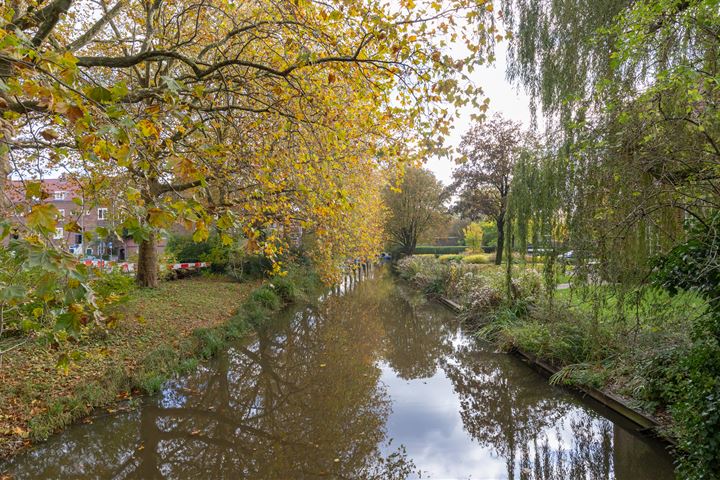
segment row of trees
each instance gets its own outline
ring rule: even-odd
[[[140,245],[136,283],[149,287],[157,286],[157,237],[179,224],[201,242],[215,231],[226,244],[242,236],[248,250],[269,256],[278,272],[286,246],[278,231],[300,224],[313,240],[310,252],[325,280],[335,279],[345,258],[369,257],[380,249],[382,211],[380,193],[387,180],[398,176],[408,159],[438,146],[438,132],[447,132],[448,105],[480,104],[479,89],[462,80],[469,70],[486,60],[496,35],[492,4],[484,1],[402,2],[390,9],[380,1],[317,2],[304,0],[235,2],[231,1],[50,0],[40,1],[11,0],[0,5],[0,233],[12,252],[0,270],[1,314],[40,311],[41,323],[51,325],[63,315],[77,319],[97,311],[88,283],[88,272],[52,240],[60,217],[35,179],[65,175],[81,185],[86,202],[115,204],[117,231],[99,234],[132,235]],[[468,55],[461,59],[441,52],[447,37],[466,42]],[[24,181],[25,200],[14,197],[8,187],[8,178]],[[78,222],[68,221],[63,228],[78,232]],[[84,300],[85,310],[68,307]]]
[[[429,232],[437,231],[438,226],[450,223],[453,215],[468,221],[493,221],[497,234],[496,264],[502,264],[508,201],[515,167],[523,158],[537,151],[539,143],[521,124],[496,114],[482,122],[475,123],[464,135],[456,159],[458,165],[453,172],[453,181],[447,188],[428,170],[420,168],[408,169],[398,182],[400,188],[387,188],[384,195],[385,203],[391,212],[384,226],[391,242],[404,255],[412,254],[419,240]],[[473,228],[481,228],[479,224]]]

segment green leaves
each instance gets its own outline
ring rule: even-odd
[[[27,289],[24,285],[16,284],[14,285],[8,285],[0,286],[0,302],[7,302],[9,303],[18,301],[24,299],[27,293]]]
[[[117,82],[112,88],[111,86],[110,92],[112,96],[113,100],[119,100],[127,96],[130,92],[128,87],[125,82]]]
[[[113,93],[109,90],[101,86],[95,86],[97,87],[90,88],[87,94],[91,99],[99,103],[110,103],[113,99]]]
[[[59,215],[59,212],[55,206],[51,204],[37,204],[32,206],[31,211],[26,217],[27,224],[31,229],[35,229],[47,234],[48,233],[53,232],[57,224],[57,219]]]
[[[137,218],[133,217],[129,217],[122,223],[122,227],[126,230],[127,234],[133,238],[138,243],[148,239],[150,235],[150,231],[148,227],[140,223]]]
[[[174,220],[174,216],[170,212],[157,208],[152,208],[148,210],[148,221],[151,226],[158,228],[169,228],[173,224]]]
[[[70,336],[77,337],[80,333],[81,325],[80,321],[80,317],[77,313],[68,311],[58,316],[55,326],[55,330],[61,330],[67,332]]]
[[[170,91],[176,93],[187,88],[185,86],[182,82],[176,80],[169,76],[163,76],[162,78],[164,82],[167,86]]]
[[[33,181],[28,181],[25,185],[25,198],[28,200],[38,199],[39,200],[43,198],[42,186],[41,182]]]
[[[194,242],[201,242],[208,239],[209,235],[209,230],[204,222],[197,222],[195,231],[192,237]]]

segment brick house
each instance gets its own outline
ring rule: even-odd
[[[139,246],[130,236],[124,236],[120,240],[116,237],[86,239],[82,233],[65,231],[63,225],[73,221],[79,225],[83,232],[94,232],[97,227],[105,227],[110,231],[114,230],[115,212],[116,205],[112,204],[104,205],[98,205],[85,201],[82,190],[80,185],[72,180],[56,179],[41,180],[42,190],[47,197],[44,201],[53,205],[58,209],[60,216],[53,240],[58,244],[79,256],[86,256],[123,261],[134,258],[138,252]],[[15,204],[27,203],[25,196],[25,185],[23,181],[11,180],[8,198]],[[166,242],[164,238],[158,242],[158,254],[163,253]]]

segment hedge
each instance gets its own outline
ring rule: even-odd
[[[414,251],[415,254],[434,254],[438,255],[449,254],[459,254],[465,252],[468,246],[417,246]]]

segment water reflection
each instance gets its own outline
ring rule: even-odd
[[[577,478],[671,478],[667,461],[654,448],[551,386],[527,367],[466,337],[446,310],[429,304],[381,275],[374,280],[346,282],[335,294],[325,296],[317,305],[292,313],[259,330],[254,341],[234,346],[212,364],[167,385],[160,397],[134,412],[95,419],[94,424],[75,426],[15,461],[11,468],[16,478],[149,478],[350,479],[450,478],[511,478],[534,479]]]

